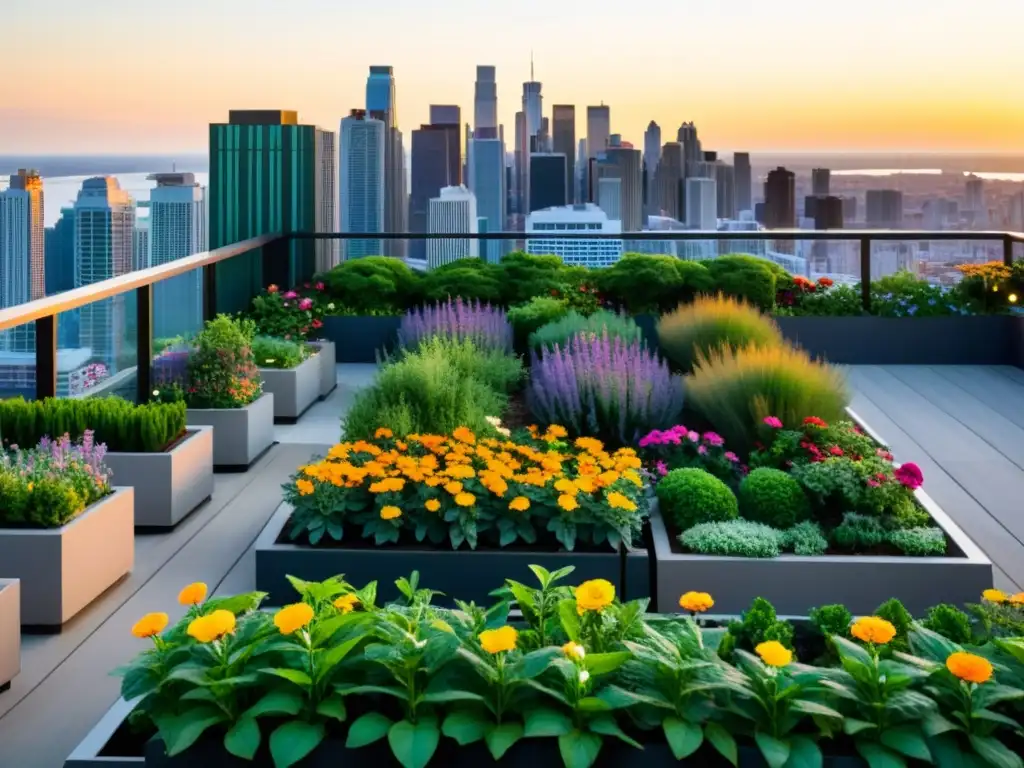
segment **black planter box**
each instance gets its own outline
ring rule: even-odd
[[[325,316],[320,334],[323,339],[334,342],[336,346],[336,358],[338,363],[373,363],[377,361],[378,352],[391,351],[397,343],[397,332],[402,320],[401,316]]]
[[[618,597],[626,600],[652,596],[650,563],[647,549],[631,549],[626,552],[532,552],[524,550],[450,550],[388,546],[376,547],[315,547],[279,541],[292,511],[289,505],[281,504],[256,541],[256,589],[268,593],[267,606],[285,605],[294,601],[296,594],[285,576],[290,575],[309,581],[319,581],[341,574],[352,584],[359,586],[374,580],[378,581],[378,601],[388,601],[400,597],[393,581],[419,571],[421,586],[438,590],[452,597],[485,605],[492,604],[491,592],[503,586],[507,577],[532,585],[536,580],[528,566],[534,564],[553,570],[569,565],[576,566],[568,582],[574,584],[591,579],[606,579],[615,585]],[[440,604],[451,604],[451,599],[438,598]]]

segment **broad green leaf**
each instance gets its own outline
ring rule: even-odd
[[[1020,768],[1024,763],[1019,755],[1013,752],[994,737],[986,737],[970,735],[970,742],[976,753],[985,761],[986,765],[994,766],[994,768]]]
[[[973,702],[975,710],[989,707],[1001,702],[1016,700],[1024,698],[1024,690],[1014,688],[1007,686],[995,684],[990,682],[979,686],[973,695]]]
[[[545,671],[555,659],[562,655],[561,648],[543,648],[526,654],[508,670],[508,678],[522,680],[533,679]]]
[[[570,640],[574,642],[579,642],[580,634],[580,624],[576,606],[575,600],[571,599],[561,600],[558,606],[559,618],[563,629]]]
[[[551,573],[542,566],[531,564],[528,566],[538,580],[539,584],[542,589],[547,587],[551,580]]]
[[[903,758],[875,742],[869,741],[858,741],[854,743],[858,752],[868,764],[869,768],[906,768],[906,763]]]
[[[347,719],[347,710],[344,702],[341,697],[332,697],[320,701],[316,708],[316,712],[324,717],[343,722]]]
[[[206,701],[219,706],[218,698],[215,692],[210,687],[192,688],[178,698],[183,701],[187,700]]]
[[[245,713],[246,717],[255,718],[265,715],[296,715],[301,711],[305,698],[297,691],[290,689],[272,691],[268,692]]]
[[[588,729],[593,732],[609,736],[613,736],[626,743],[638,749],[643,749],[642,745],[640,744],[623,732],[617,723],[613,715],[606,713],[591,718],[587,724]]]
[[[333,671],[342,660],[363,640],[363,636],[359,635],[344,642],[330,648],[317,663],[316,672],[316,677],[318,682],[322,680]]]
[[[957,730],[958,726],[949,720],[937,714],[933,713],[926,717],[922,723],[922,729],[927,736],[931,737],[935,737],[953,730]]]
[[[868,730],[877,729],[876,724],[869,722],[853,718],[846,718],[843,722],[843,731],[846,735],[853,736]]]
[[[343,696],[362,694],[380,694],[394,697],[405,700],[408,692],[402,688],[384,686],[370,685],[349,686],[341,685],[336,685],[334,690]]]
[[[224,738],[224,746],[227,752],[245,760],[252,760],[261,742],[261,733],[257,722],[253,717],[243,716],[229,729]]]
[[[993,641],[1000,649],[1010,655],[1020,663],[1024,663],[1024,639],[1019,638],[997,639]]]
[[[788,760],[790,755],[790,746],[788,742],[777,739],[770,735],[760,731],[755,732],[755,741],[770,768],[783,768]]]
[[[883,730],[880,739],[883,745],[896,752],[906,756],[927,762],[931,760],[931,753],[921,732],[916,725],[906,725]]]
[[[605,712],[611,709],[610,705],[602,699],[591,696],[580,699],[577,703],[577,710],[583,712]]]
[[[808,736],[797,735],[790,738],[790,754],[784,768],[822,768],[824,762],[822,753],[816,743]]]
[[[190,664],[178,666],[165,676],[164,681],[178,680],[191,683],[195,685],[206,686],[211,682],[207,674],[207,668]]]
[[[733,736],[719,723],[711,722],[706,725],[704,729],[704,735],[708,742],[712,744],[717,751],[734,766],[738,766],[738,747]]]
[[[395,757],[404,768],[425,768],[436,751],[440,737],[440,731],[434,718],[422,718],[416,723],[405,720],[394,723],[388,731],[388,742]]]
[[[667,741],[676,760],[682,760],[697,751],[703,743],[704,735],[702,729],[698,724],[690,723],[673,716],[669,716],[661,723]]]
[[[1001,724],[1015,730],[1020,727],[1019,723],[1013,719],[1005,715],[987,709],[984,710],[972,712],[972,717],[975,719],[985,720]]]
[[[494,760],[499,761],[511,747],[523,737],[524,733],[523,724],[513,721],[509,721],[493,727],[485,734],[485,742]]]
[[[277,676],[303,687],[308,687],[312,685],[312,681],[308,674],[302,671],[288,668],[273,668],[260,671]]]
[[[559,748],[565,768],[590,768],[596,760],[602,745],[602,740],[600,736],[594,733],[576,730],[572,730],[568,733],[559,736]]]
[[[466,709],[453,712],[446,717],[442,725],[442,734],[453,739],[461,746],[465,746],[474,743],[483,739],[488,730],[494,726],[487,713],[478,709]]]
[[[571,719],[564,713],[553,709],[542,707],[528,709],[524,714],[524,735],[531,738],[538,737],[550,737],[567,735],[573,728]]]
[[[674,709],[674,705],[663,699],[632,692],[615,685],[608,685],[603,687],[596,693],[596,697],[603,701],[612,709],[620,709],[641,704],[662,708]]]
[[[585,668],[592,675],[598,675],[610,673],[619,667],[631,658],[632,654],[626,651],[620,651],[620,652],[589,654],[584,658],[583,663]]]
[[[166,730],[162,726],[160,734],[164,740],[168,756],[173,756],[179,754],[192,746],[201,735],[210,727],[224,721],[227,716],[221,711],[208,706],[200,706],[168,720]]]
[[[430,703],[435,704],[465,701],[472,702],[484,702],[484,697],[478,694],[466,691],[452,690],[448,690],[425,694],[418,700],[423,703]]]
[[[123,698],[128,701],[147,694],[154,690],[160,684],[160,678],[154,669],[139,665],[126,668],[121,684],[121,693]]]
[[[808,715],[842,720],[843,715],[834,709],[814,701],[805,699],[797,699],[790,704],[790,710]]]
[[[509,580],[507,583],[516,601],[520,607],[530,611],[536,611],[536,607],[531,590],[520,583]]]
[[[371,712],[358,717],[350,726],[345,746],[349,749],[354,749],[374,743],[385,737],[392,725],[392,721],[381,713]]]
[[[270,752],[274,762],[275,768],[288,768],[301,760],[312,752],[321,742],[325,736],[325,730],[322,723],[311,723],[300,720],[293,720],[283,724],[273,731],[269,739]]]
[[[202,614],[207,615],[217,610],[226,610],[238,616],[257,609],[262,601],[266,598],[267,593],[261,592],[250,593],[221,597],[215,596],[205,601],[202,606]]]

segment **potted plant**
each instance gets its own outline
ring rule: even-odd
[[[186,427],[186,407],[184,402],[136,404],[115,396],[77,399],[47,399],[42,401],[8,400],[0,402],[0,432],[6,444],[36,445],[42,437],[67,433],[73,441],[81,438],[87,430],[92,430],[94,442],[106,444],[105,464],[111,472],[113,483],[136,488],[136,527],[172,528],[213,494],[213,436],[210,427]]]
[[[20,672],[20,583],[18,579],[10,579],[0,578],[0,694],[10,688],[12,679]]]
[[[254,359],[262,379],[264,391],[274,395],[274,417],[278,423],[293,423],[318,399],[321,388],[321,365],[319,357],[312,347],[300,341],[256,335],[252,345]]]
[[[20,579],[22,624],[31,626],[60,627],[131,570],[134,557],[134,488],[112,488],[109,483],[110,472],[104,463],[105,446],[96,443],[90,430],[77,442],[73,444],[67,434],[55,441],[45,437],[36,448],[10,450],[0,455],[0,577]]]

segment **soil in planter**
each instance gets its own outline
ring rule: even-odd
[[[508,405],[503,416],[503,426],[513,431],[524,429],[532,424],[536,424],[527,402],[526,393],[525,389],[520,389],[512,394],[509,398]]]

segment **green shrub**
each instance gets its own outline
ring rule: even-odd
[[[794,627],[788,622],[778,619],[774,606],[767,600],[759,597],[754,599],[749,609],[741,614],[740,620],[730,623],[729,632],[736,640],[735,646],[751,652],[762,642],[775,641],[791,649],[793,648]]]
[[[564,287],[566,278],[566,268],[560,257],[553,255],[533,255],[520,252],[513,252],[504,257],[501,263],[501,275],[502,297],[505,305],[510,307],[528,302],[534,297],[559,295]]]
[[[849,550],[867,550],[878,546],[887,540],[888,534],[879,518],[855,513],[846,513],[841,524],[832,531],[832,540],[838,547]]]
[[[738,504],[735,494],[725,483],[704,470],[696,468],[683,468],[670,471],[655,487],[661,511],[677,530],[684,531],[700,523],[729,521],[738,518]]]
[[[784,342],[781,332],[774,322],[751,305],[720,295],[712,297],[698,297],[694,302],[680,306],[659,320],[658,331],[659,343],[665,354],[685,371],[691,370],[698,359],[709,355],[712,351],[724,348],[738,349],[750,346],[767,347],[782,346]]]
[[[893,526],[900,529],[929,528],[933,526],[933,521],[929,513],[915,501],[911,495],[905,494],[896,497],[887,512]]]
[[[44,436],[59,437],[67,433],[73,442],[80,440],[88,429],[93,432],[95,442],[105,444],[110,452],[159,453],[184,435],[186,424],[186,403],[153,403],[138,405],[118,397],[97,397],[80,399],[49,398],[42,401],[26,401],[21,398],[0,400],[0,436],[5,444],[29,448],[36,446]]]
[[[744,518],[780,529],[790,528],[810,515],[809,503],[799,483],[784,471],[770,468],[758,468],[750,472],[741,482],[737,493],[740,512]]]
[[[745,255],[727,255],[705,261],[713,283],[713,290],[746,302],[766,312],[773,311],[776,294],[776,276],[782,268],[767,260]]]
[[[881,605],[877,608],[874,615],[890,622],[896,630],[896,635],[889,645],[895,650],[904,651],[909,650],[908,636],[913,626],[913,618],[904,606],[901,601],[896,598],[892,598]]]
[[[265,336],[256,336],[253,341],[252,346],[253,356],[257,367],[275,369],[289,369],[294,368],[301,364],[310,354],[309,347],[300,342]]]
[[[514,333],[516,348],[522,351],[527,349],[529,337],[542,327],[566,316],[569,310],[567,301],[549,296],[536,296],[525,303],[511,308],[507,314],[508,321],[512,324]]]
[[[238,320],[223,314],[205,324],[195,340],[195,348],[189,355],[187,363],[187,402],[190,408],[230,409],[244,407],[262,395],[262,383],[253,357],[252,346],[255,334],[255,324],[249,320]]]
[[[398,438],[414,433],[429,434],[449,434],[461,425],[478,434],[486,434],[492,431],[486,417],[499,417],[506,403],[506,398],[479,379],[467,374],[448,354],[442,344],[426,346],[382,367],[373,385],[358,394],[345,419],[344,434],[346,440],[368,439],[381,427],[389,427]]]
[[[390,314],[398,314],[417,300],[420,278],[401,259],[379,256],[369,256],[345,261],[321,276],[326,288],[328,296],[356,314],[368,314],[386,312]]]
[[[971,621],[968,615],[954,606],[947,604],[939,604],[930,609],[926,618],[922,623],[925,628],[937,633],[957,644],[966,644],[972,641],[973,634]]]
[[[714,284],[707,268],[701,263],[682,261],[672,256],[629,253],[599,275],[597,285],[605,298],[626,309],[632,314],[648,314],[668,310],[680,302],[692,299],[696,294],[710,291]]]
[[[785,536],[784,547],[797,555],[804,556],[818,556],[824,554],[828,548],[828,541],[818,523],[806,519],[784,532]]]
[[[812,624],[826,637],[835,636],[848,637],[849,631],[853,618],[849,610],[843,604],[833,604],[814,608],[810,612],[809,617]]]
[[[420,293],[424,301],[433,302],[459,297],[467,302],[498,303],[502,296],[501,269],[498,265],[488,263],[479,259],[461,259],[429,270],[422,279]]]
[[[780,555],[784,533],[766,525],[745,520],[731,520],[722,522],[711,522],[698,524],[684,531],[679,537],[680,544],[698,554],[755,558],[774,558]]]
[[[432,337],[417,346],[417,352],[421,352],[428,356],[444,357],[462,374],[479,380],[497,392],[507,394],[515,390],[521,382],[526,372],[521,359],[497,349],[480,349],[471,339],[456,340],[439,337]]]
[[[548,323],[529,336],[529,343],[532,350],[539,351],[557,345],[564,348],[570,340],[581,333],[599,336],[606,333],[609,338],[620,338],[627,342],[641,341],[641,330],[632,318],[605,310],[600,310],[588,317],[573,311],[561,319]]]
[[[911,556],[941,556],[946,554],[947,548],[946,536],[942,530],[936,527],[924,527],[918,528],[900,529],[888,532],[888,542],[905,554]]]

